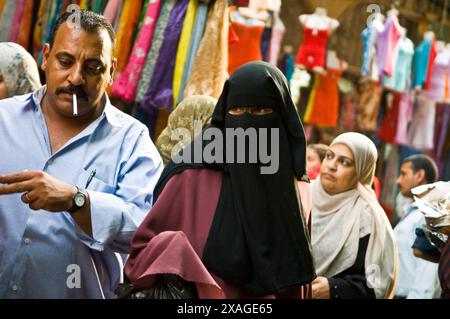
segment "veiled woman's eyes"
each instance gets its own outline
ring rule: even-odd
[[[255,115],[264,115],[272,113],[274,111],[270,108],[257,108],[253,109],[251,113]]]
[[[265,108],[247,107],[234,107],[236,108],[232,108],[227,112],[231,115],[241,115],[247,112],[254,115],[264,115],[269,114],[273,112],[273,109],[269,108]]]

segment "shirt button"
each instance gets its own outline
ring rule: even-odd
[[[17,291],[18,290],[18,286],[16,285],[14,285],[10,288],[14,291]]]
[[[25,244],[27,245],[31,244],[31,240],[29,238],[25,238],[24,241]]]

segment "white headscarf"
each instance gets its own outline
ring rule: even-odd
[[[370,237],[365,257],[365,273],[368,286],[373,289],[377,298],[392,298],[394,293],[397,275],[397,250],[393,231],[384,211],[379,204],[371,187],[374,177],[377,158],[377,149],[370,139],[360,133],[345,133],[338,136],[330,145],[343,144],[350,148],[354,157],[358,182],[356,188],[336,195],[329,195],[323,188],[319,178],[312,183],[313,208],[312,213],[312,248],[317,273],[322,276],[331,277],[351,267],[355,262],[359,246],[359,239],[370,233]]]
[[[31,55],[22,47],[16,43],[8,42],[0,42],[0,72],[2,75],[5,82],[8,94],[8,97],[30,93],[40,88],[41,86],[37,64]]]

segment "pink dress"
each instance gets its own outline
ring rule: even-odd
[[[124,71],[119,78],[113,85],[111,89],[112,95],[128,102],[133,102],[136,95],[136,90],[145,63],[146,57],[151,45],[161,3],[162,2],[159,0],[149,2],[145,18],[140,32],[127,65]]]
[[[446,92],[446,78],[450,72],[450,50],[444,50],[438,54],[434,61],[433,73],[431,74],[429,88],[423,92],[424,95],[432,98],[438,101],[443,101],[445,98]]]

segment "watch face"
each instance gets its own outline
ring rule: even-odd
[[[84,206],[85,202],[85,198],[83,194],[79,193],[77,194],[76,194],[74,199],[76,206],[80,207]]]

